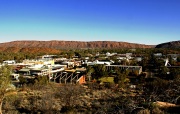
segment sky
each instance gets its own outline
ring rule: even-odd
[[[20,40],[34,40],[47,41],[54,40],[77,41],[119,41],[152,45],[155,45],[161,43],[180,40],[180,0],[0,0],[0,43],[13,41]]]

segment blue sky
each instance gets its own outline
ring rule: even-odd
[[[86,41],[120,41],[136,43],[148,44],[153,45],[170,41],[180,40],[180,0],[0,0],[0,42],[6,42],[18,40],[40,40],[47,41],[51,40]]]

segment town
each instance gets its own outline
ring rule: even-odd
[[[0,0],[0,114],[180,114],[180,21],[180,0]]]
[[[169,49],[165,50],[161,49],[122,49],[118,50],[104,49],[80,49],[76,50],[65,50],[59,54],[38,54],[33,57],[27,57],[27,54],[23,59],[13,56],[8,59],[3,59],[9,54],[4,54],[1,59],[2,59],[1,70],[7,66],[11,68],[10,74],[11,82],[5,90],[11,91],[16,94],[19,98],[14,99],[10,98],[10,102],[6,97],[4,103],[4,104],[9,106],[13,110],[17,112],[32,113],[44,113],[48,110],[54,113],[70,113],[68,112],[77,113],[85,113],[89,112],[94,113],[96,112],[101,113],[105,112],[108,113],[112,112],[119,113],[136,113],[141,110],[154,112],[158,111],[161,113],[169,112],[178,113],[178,109],[180,104],[180,87],[179,83],[180,79],[180,54],[178,49]],[[28,104],[24,104],[21,102],[31,98],[28,103],[32,102],[31,106],[25,106]],[[8,102],[15,103],[20,102],[17,106],[12,106]],[[3,111],[10,110],[8,107],[4,107]],[[49,103],[45,106],[42,106],[44,103]],[[48,99],[43,99],[44,96]],[[92,103],[88,100],[94,101]],[[12,97],[14,94],[9,95]],[[21,99],[22,101],[16,101]]]

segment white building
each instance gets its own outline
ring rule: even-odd
[[[3,65],[12,65],[16,64],[15,60],[5,60],[7,61],[3,61]]]

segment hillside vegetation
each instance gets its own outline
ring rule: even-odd
[[[53,54],[60,53],[60,50],[51,48],[41,47],[22,47],[24,48],[20,47],[16,46],[18,47],[0,47],[0,52],[3,52],[16,53],[20,52],[25,53],[49,53]]]

